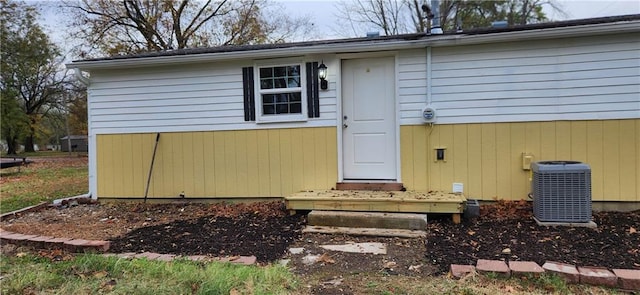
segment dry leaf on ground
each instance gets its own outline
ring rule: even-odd
[[[325,253],[318,258],[317,262],[322,262],[330,264],[335,264],[336,261],[329,255]]]

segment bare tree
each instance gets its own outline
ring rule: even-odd
[[[385,35],[424,32],[428,29],[429,22],[421,8],[423,4],[429,5],[431,1],[419,0],[357,0],[353,1],[345,0],[336,4],[339,11],[336,15],[341,21],[336,32],[344,36],[361,36],[363,29],[375,28],[381,30]],[[487,1],[465,0],[440,0],[440,22],[444,30],[453,30],[459,28],[466,29],[490,26],[491,22],[501,20],[508,21],[508,25],[514,25],[543,22],[548,20],[542,9],[547,6],[562,13],[561,7],[552,0],[501,0]],[[349,32],[344,28],[351,28]]]
[[[423,3],[418,0],[405,0],[406,5],[408,6],[410,11],[409,15],[413,24],[414,30],[416,32],[424,32],[428,29],[429,23],[427,20],[427,16],[424,12],[422,8]]]
[[[385,0],[360,0],[348,1],[339,1],[336,5],[338,12],[336,15],[338,19],[343,20],[338,25],[342,28],[346,25],[351,28],[352,32],[346,32],[342,30],[341,34],[348,34],[361,35],[363,29],[373,28],[380,29],[384,35],[394,35],[406,32],[407,28],[406,22],[407,18],[404,14],[407,9],[405,1]]]
[[[81,0],[66,3],[73,13],[72,36],[84,40],[85,49],[81,57],[96,51],[103,54],[113,55],[219,45],[262,43],[270,41],[271,33],[288,24],[295,24],[289,32],[296,32],[310,26],[307,18],[294,19],[282,14],[277,21],[269,22],[264,13],[268,6],[266,0],[211,0],[201,1],[179,0],[123,0],[116,2],[112,0]]]
[[[238,45],[272,43],[281,43],[293,41],[305,41],[317,37],[314,26],[308,15],[295,18],[288,16],[284,7],[280,4],[269,4],[271,5],[249,6],[244,6],[239,9],[232,15],[223,22],[225,40],[219,40],[219,43],[225,45]]]

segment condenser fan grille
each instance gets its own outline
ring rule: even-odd
[[[586,164],[578,162],[566,161],[551,161],[547,162],[537,162],[532,164],[532,195],[533,199],[534,215],[539,221],[550,222],[590,222],[592,209],[591,206],[591,176],[590,167]]]

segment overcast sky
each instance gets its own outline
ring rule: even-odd
[[[577,19],[619,15],[636,14],[640,14],[640,0],[554,0],[567,15],[562,15],[551,9],[544,9],[550,19],[555,20]],[[337,9],[335,5],[338,0],[274,0],[283,4],[286,10],[295,15],[309,15],[315,25],[318,29],[318,34],[321,38],[326,39],[339,38],[344,37],[335,32],[340,30],[335,26]],[[66,24],[65,17],[56,7],[61,3],[57,0],[43,1],[41,0],[37,2],[44,3],[41,13],[41,22],[54,41],[63,47],[67,43],[64,35],[66,28],[63,26]],[[37,0],[27,0],[26,3],[33,3]],[[367,32],[362,32],[360,36],[365,36]]]

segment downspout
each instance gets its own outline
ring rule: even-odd
[[[97,200],[97,195],[95,191],[97,188],[94,168],[95,170],[96,146],[95,148],[96,143],[95,136],[91,130],[91,114],[89,111],[90,107],[90,103],[89,98],[87,93],[87,96],[88,127],[89,135],[88,133],[89,147],[89,192],[83,195],[78,196],[74,197],[88,197]],[[76,79],[86,86],[90,86],[90,79],[84,76],[79,68],[74,68],[74,75]],[[71,148],[69,145],[69,149]]]
[[[426,103],[428,105],[430,105],[432,101],[432,52],[432,48],[433,47],[429,46],[426,49],[427,54],[426,55],[426,76],[427,74]]]
[[[432,104],[432,47],[429,45],[426,49],[426,84],[427,82],[426,89],[426,104],[422,111],[422,117],[423,121],[429,125],[432,131],[433,124],[436,120],[437,112],[435,108]]]
[[[427,140],[427,151],[430,150],[432,143],[431,135],[433,131],[434,127],[435,117],[435,108],[431,105],[432,101],[432,47],[428,46],[426,49],[426,80],[427,84],[426,93],[426,105],[422,112],[422,118],[428,127]],[[431,177],[427,177],[427,187],[431,188]],[[432,113],[434,117],[428,118],[424,114],[430,112]],[[427,157],[430,162],[429,156],[431,153],[427,152]]]

